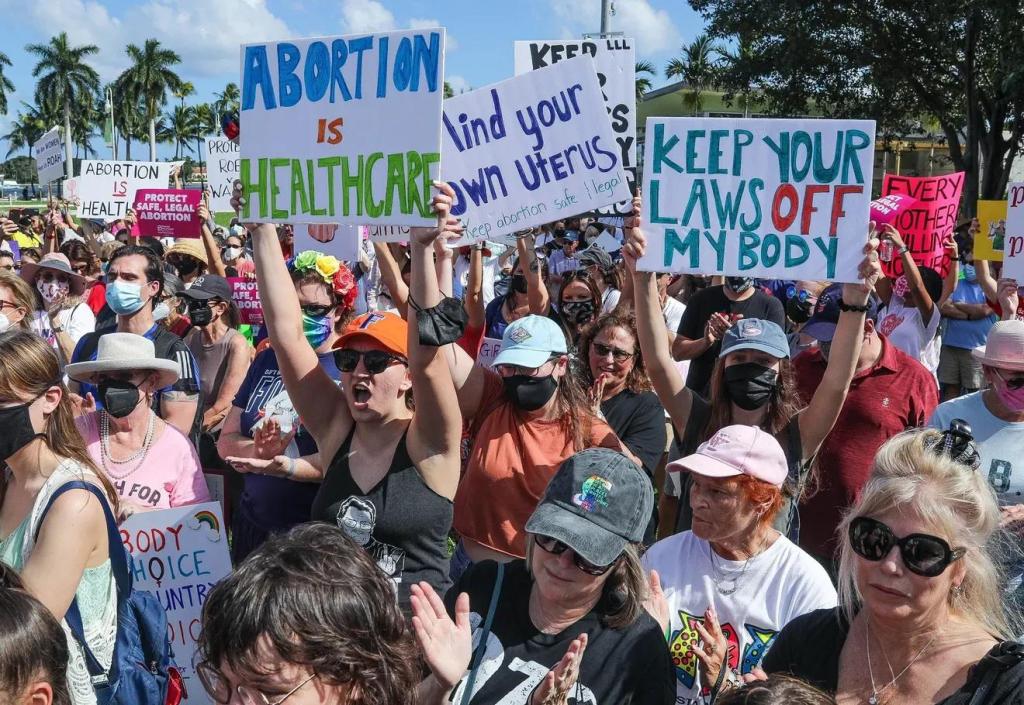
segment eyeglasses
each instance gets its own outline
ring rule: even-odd
[[[569,546],[558,540],[544,535],[536,534],[534,538],[535,543],[547,553],[555,555],[561,555],[567,550],[572,550]],[[598,566],[586,561],[573,550],[573,561],[575,566],[581,571],[589,575],[598,576],[605,574],[614,564],[614,562],[606,566]]]
[[[364,362],[364,367],[369,374],[379,374],[383,372],[394,362],[398,362],[402,364],[409,364],[405,358],[385,351],[373,350],[363,352],[350,349],[342,349],[334,351],[334,361],[341,372],[350,373],[354,371],[362,358]]]
[[[85,263],[80,263],[78,264],[72,264],[71,267],[72,271],[79,274],[86,274],[89,270],[89,265]]]
[[[624,350],[612,347],[606,346],[595,341],[592,346],[595,353],[599,358],[603,358],[610,354],[616,362],[624,362],[632,357],[636,354]]]
[[[318,318],[326,316],[331,310],[331,306],[319,304],[308,304],[299,306],[303,313],[311,317]]]
[[[996,373],[1003,381],[1007,386],[1010,389],[1016,390],[1024,387],[1024,376],[1008,378],[1004,376],[1002,372],[997,369]]]
[[[874,519],[866,517],[858,517],[851,522],[848,533],[852,549],[859,556],[870,561],[880,561],[888,555],[894,546],[898,546],[903,563],[911,572],[924,577],[935,577],[942,574],[950,564],[961,558],[967,551],[963,548],[951,549],[948,543],[940,538],[925,534],[912,534],[898,539],[888,526]]]
[[[229,685],[222,675],[213,668],[205,663],[199,663],[196,668],[197,674],[204,687],[218,704],[227,705],[231,699],[231,690]],[[301,682],[281,697],[275,700],[270,700],[262,692],[244,685],[237,686],[235,690],[239,697],[245,705],[280,705],[319,674],[313,672]]]
[[[493,368],[501,377],[522,376],[534,377],[541,376],[537,373],[549,363],[560,359],[560,355],[554,355],[536,368],[526,367],[513,364],[505,364],[497,365]]]
[[[0,311],[1,311],[7,308],[11,308],[15,309],[20,308],[18,304],[1,300],[0,301]]]

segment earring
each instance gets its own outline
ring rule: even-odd
[[[954,585],[951,589],[951,596],[955,599],[959,598],[963,596],[964,590],[962,583],[958,585]]]

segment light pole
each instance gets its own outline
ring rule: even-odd
[[[111,134],[111,144],[113,159],[116,161],[118,157],[116,126],[114,119],[112,92],[109,86],[105,90],[106,106],[110,122]]]

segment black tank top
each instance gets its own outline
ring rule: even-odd
[[[425,580],[443,597],[449,586],[447,538],[453,521],[453,505],[450,500],[437,494],[427,486],[408,454],[405,434],[400,438],[388,473],[365,494],[353,479],[349,464],[349,454],[354,430],[341,446],[332,460],[312,506],[312,520],[336,524],[369,552],[378,565],[394,581],[400,606],[405,613],[411,614],[409,589],[414,584]]]

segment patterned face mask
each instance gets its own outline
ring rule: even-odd
[[[69,292],[69,283],[66,281],[61,281],[54,279],[46,281],[39,277],[36,283],[36,287],[46,305],[50,306],[57,302],[66,298]]]
[[[332,330],[332,323],[330,315],[318,316],[313,316],[303,313],[302,318],[304,335],[311,346],[315,350],[321,345],[330,337]]]

